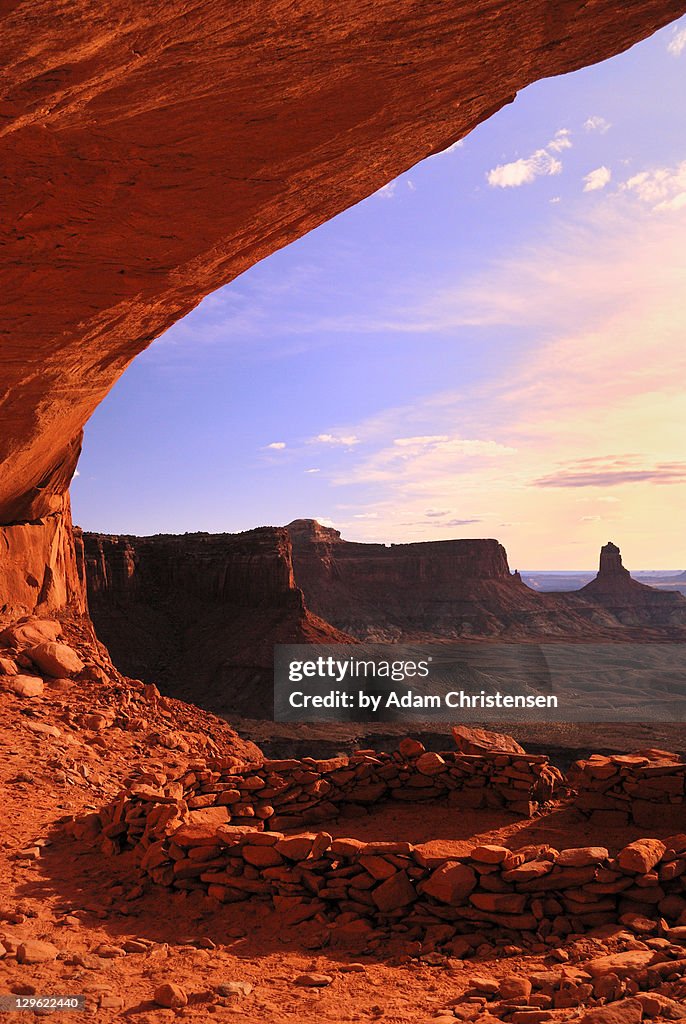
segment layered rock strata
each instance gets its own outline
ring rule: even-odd
[[[194,534],[143,538],[83,534],[90,614],[100,637],[123,672],[150,682],[156,681],[175,696],[201,702],[219,713],[268,716],[272,702],[273,646],[278,643],[348,643],[351,639],[309,612],[293,576],[290,542],[285,529],[263,528],[235,535]]]
[[[449,540],[386,545],[345,541],[338,530],[325,527],[314,520],[298,520],[286,527],[292,542],[295,578],[313,612],[359,639],[383,642],[405,640],[498,638],[504,641],[561,639],[606,640],[633,638],[630,629],[649,631],[654,628],[686,630],[686,599],[679,594],[662,592],[635,582],[622,566],[618,548],[610,561],[604,553],[598,578],[579,592],[543,593],[532,592],[509,567],[505,549],[495,540]],[[648,638],[637,631],[635,639]]]

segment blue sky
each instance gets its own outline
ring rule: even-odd
[[[535,84],[454,148],[419,164],[377,193],[215,292],[139,357],[92,417],[72,494],[76,519],[85,529],[128,533],[235,531],[312,516],[335,526],[349,539],[395,541],[495,536],[506,545],[513,568],[592,568],[601,542],[614,539],[632,568],[684,568],[686,559],[681,523],[686,487],[683,382],[686,360],[684,228],[686,224],[686,18],[618,57],[571,75]]]

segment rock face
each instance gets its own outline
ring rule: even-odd
[[[166,4],[162,26],[158,7],[113,0],[56,5],[48,0],[5,3],[0,21],[1,58],[5,82],[2,110],[4,198],[2,293],[6,303],[0,374],[0,524],[33,521],[58,511],[78,457],[82,426],[136,354],[205,296],[265,256],[368,195],[419,160],[461,138],[536,79],[577,69],[622,51],[686,11],[685,0],[636,0],[618,15],[616,0],[533,4],[526,0],[457,0],[412,4],[400,12],[396,0],[343,0],[335,5],[309,0],[294,4]]]
[[[560,594],[535,593],[509,572],[505,550],[494,540],[462,540],[391,545],[352,543],[313,520],[299,520],[284,528],[265,527],[235,535],[186,534],[149,537],[82,535],[89,609],[98,634],[120,669],[131,676],[163,684],[168,693],[195,701],[224,715],[263,718],[270,712],[274,643],[414,642],[443,640],[536,641],[526,649],[535,653],[536,643],[683,639],[686,634],[686,599],[679,594],[658,592],[629,580],[619,616],[603,589],[597,598],[591,584],[584,591]],[[665,617],[661,609],[667,602],[672,611]]]
[[[422,635],[458,635],[494,633],[502,626],[502,610],[530,592],[510,574],[504,548],[495,540],[459,540],[387,545],[349,542],[342,539],[339,531],[324,527],[314,520],[297,520],[287,527],[293,546],[293,562],[296,579],[304,593],[309,607],[317,614],[360,639],[393,640]]]
[[[457,540],[388,545],[346,542],[338,531],[324,527],[313,520],[297,520],[287,527],[292,543],[295,578],[311,611],[359,639],[382,642],[403,640],[497,638],[507,641],[526,639],[630,639],[617,636],[619,626],[678,628],[686,627],[686,600],[679,594],[656,591],[633,581],[622,565],[618,549],[603,552],[598,580],[576,593],[536,593],[523,584],[518,574],[510,574],[505,549],[495,540]]]
[[[56,510],[37,520],[0,527],[0,621],[35,612],[48,615],[60,609],[68,608],[80,614],[85,611],[85,586],[82,574],[82,554],[80,534],[73,531],[68,494],[64,494]]]
[[[609,542],[601,548],[599,571],[595,579],[577,592],[579,598],[595,602],[607,610],[622,624],[628,626],[651,625],[659,627],[682,626],[686,620],[686,599],[678,592],[659,590],[640,583],[632,578],[628,570],[623,566],[620,550],[615,544]]]
[[[116,537],[85,533],[83,537],[90,612],[100,637],[120,669],[132,676],[163,683],[168,692],[198,700],[224,714],[269,714],[274,643],[351,642],[349,638],[308,611],[293,576],[290,541],[284,528],[262,528],[240,534],[133,537]]]

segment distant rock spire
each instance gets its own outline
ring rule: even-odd
[[[619,575],[629,577],[629,571],[623,566],[619,547],[609,541],[601,549],[599,567],[599,577],[614,576]]]

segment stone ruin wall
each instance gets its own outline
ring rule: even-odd
[[[141,775],[107,807],[69,824],[75,838],[100,845],[107,855],[130,849],[145,876],[176,891],[200,891],[223,904],[253,899],[269,902],[292,924],[310,919],[333,920],[344,934],[362,935],[379,928],[429,940],[455,956],[469,953],[473,934],[496,929],[554,939],[610,923],[645,920],[647,928],[686,942],[686,834],[636,840],[613,857],[604,846],[559,850],[540,844],[513,851],[497,845],[475,845],[465,856],[431,857],[409,842],[363,842],[318,831],[286,833],[387,801],[444,801],[451,808],[497,807],[532,815],[543,800],[565,791],[565,780],[543,755],[427,753],[417,741],[405,740],[394,754],[358,751],[349,758],[267,761],[250,769],[219,760],[196,764],[179,779],[168,781],[164,775]],[[619,759],[622,786],[630,792],[633,774],[640,782],[647,758]],[[683,780],[685,765],[673,764],[657,778]],[[673,782],[668,780],[662,792],[671,796]]]
[[[647,751],[645,755],[639,754],[616,755],[609,757],[594,755],[587,760],[578,762],[570,774],[570,780],[576,792],[574,806],[595,825],[602,827],[619,827],[632,824],[647,828],[653,828],[671,820],[677,827],[686,829],[686,765],[677,761],[674,756],[662,751]]]

